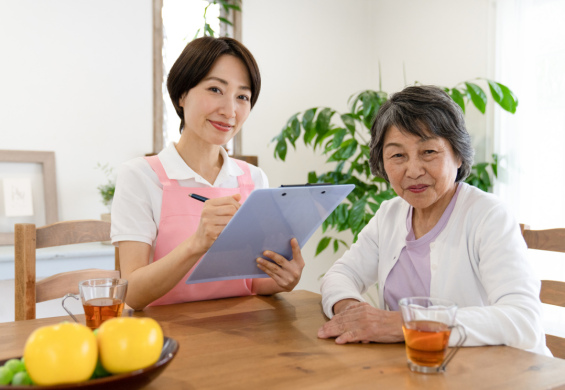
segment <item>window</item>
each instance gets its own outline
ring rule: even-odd
[[[565,93],[565,44],[565,25],[561,17],[565,14],[565,2],[561,0],[498,0],[497,5],[497,79],[509,86],[518,95],[519,105],[515,115],[500,115],[498,122],[499,148],[503,169],[497,192],[510,206],[520,223],[528,224],[533,229],[565,227],[565,184],[563,171],[565,167]],[[556,253],[538,253],[531,251],[530,255],[537,276],[542,279],[565,280],[565,255]],[[565,336],[565,332],[557,329],[559,324],[565,323],[565,315],[559,315],[546,306],[546,324],[548,333]]]
[[[168,72],[188,42],[195,38],[204,36],[205,23],[209,24],[215,35],[238,37],[239,16],[231,9],[229,13],[219,4],[215,4],[207,0],[154,0],[154,62],[155,66],[154,75],[154,117],[154,153],[157,153],[171,142],[177,142],[180,137],[179,129],[180,121],[170,100],[166,86],[166,80]],[[240,148],[239,134],[226,146],[230,154],[235,154]],[[233,27],[225,23],[220,23],[220,17],[229,20],[233,23]]]

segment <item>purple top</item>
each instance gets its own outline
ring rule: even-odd
[[[412,223],[413,207],[410,206],[406,221],[408,233],[406,239],[406,246],[402,249],[398,259],[387,277],[384,288],[384,300],[389,310],[395,311],[399,310],[398,302],[401,298],[417,296],[430,297],[430,291],[431,274],[430,263],[430,245],[439,235],[443,230],[447,224],[454,208],[459,191],[461,186],[457,185],[457,190],[437,224],[427,233],[418,239],[415,239]]]

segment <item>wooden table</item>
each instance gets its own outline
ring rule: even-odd
[[[450,364],[445,374],[428,375],[413,373],[407,369],[404,344],[351,344],[343,346],[336,345],[333,340],[317,339],[317,330],[327,320],[321,311],[320,295],[304,291],[298,291],[267,297],[248,297],[153,307],[133,315],[152,317],[159,321],[166,335],[180,341],[180,351],[165,371],[146,388],[151,389],[388,389],[531,389],[565,388],[565,360],[547,357],[504,346],[463,348]],[[37,327],[62,321],[62,317],[0,324],[0,359],[21,355],[26,338]]]

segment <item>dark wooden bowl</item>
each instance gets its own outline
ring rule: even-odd
[[[0,386],[0,390],[25,389],[67,389],[96,390],[101,389],[106,390],[114,388],[128,390],[140,389],[148,384],[158,376],[167,366],[172,360],[176,354],[179,348],[178,342],[172,338],[164,337],[164,342],[161,354],[157,362],[146,368],[122,374],[117,374],[102,378],[94,379],[87,381],[78,383],[47,386],[16,386],[6,385]],[[4,364],[8,359],[0,360],[0,366]]]

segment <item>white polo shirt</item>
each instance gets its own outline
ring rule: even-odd
[[[112,223],[111,228],[111,242],[116,245],[120,241],[138,241],[146,243],[154,247],[160,219],[163,189],[157,175],[144,158],[138,157],[123,164],[118,171],[115,194],[113,200],[111,214]],[[230,159],[224,149],[220,149],[223,159],[223,164],[215,182],[211,184],[190,168],[181,157],[173,143],[158,154],[160,160],[169,179],[177,180],[181,187],[191,187],[198,188],[205,187],[228,188],[235,188],[239,187],[237,177],[245,173],[238,165]],[[258,167],[248,164],[255,189],[268,188],[268,180],[264,172]]]

